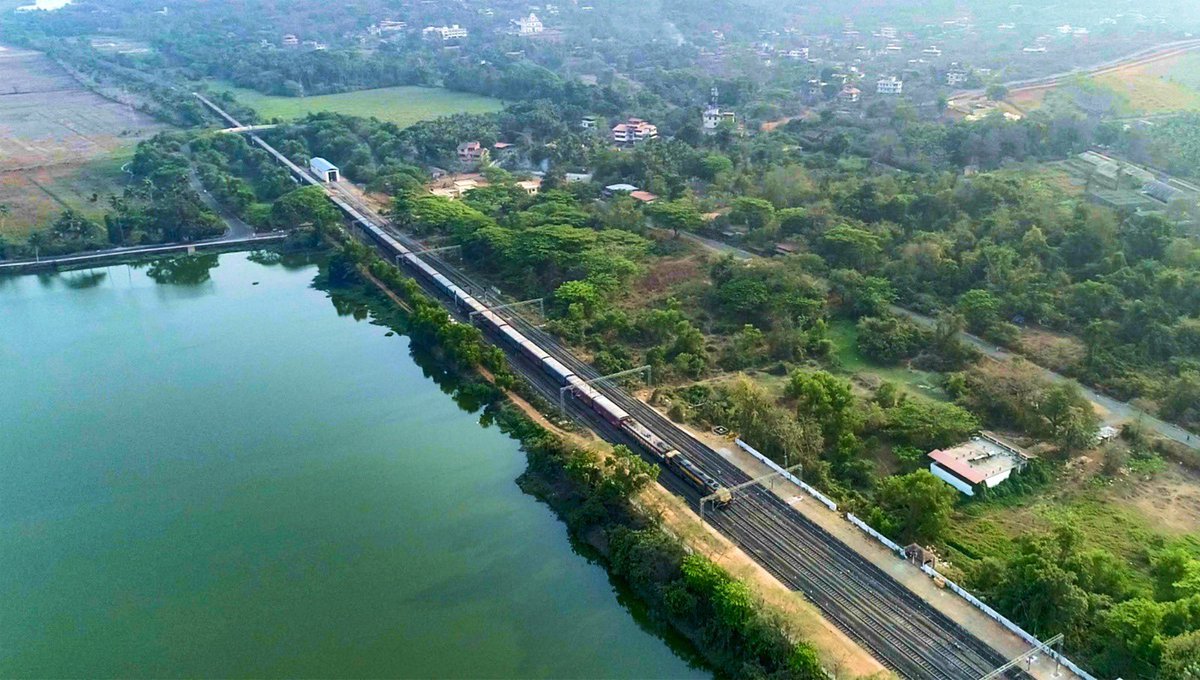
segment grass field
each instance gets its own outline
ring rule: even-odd
[[[838,318],[829,324],[828,335],[836,347],[836,356],[841,370],[848,374],[873,376],[896,383],[903,388],[920,395],[943,400],[947,398],[945,393],[938,385],[938,374],[908,368],[901,366],[885,366],[877,365],[861,355],[857,348],[858,332],[854,322]]]
[[[52,165],[19,172],[0,172],[0,203],[10,206],[11,212],[0,224],[0,235],[13,239],[23,239],[31,232],[52,222],[65,208],[72,208],[95,220],[101,220],[108,205],[107,195],[121,193],[129,178],[121,167],[131,160],[134,148],[130,146],[113,152],[109,155],[81,163]]]
[[[1200,110],[1200,54],[1192,52],[1097,76],[1093,81],[1127,98],[1130,113],[1137,114],[1163,113],[1186,110]]]
[[[265,119],[292,120],[314,112],[333,112],[364,117],[373,117],[405,127],[418,122],[456,113],[486,113],[501,110],[503,101],[487,97],[437,88],[411,87],[407,86],[366,90],[330,95],[322,95],[298,98],[267,95],[251,90],[210,83],[210,87],[231,93],[242,103],[254,109]]]

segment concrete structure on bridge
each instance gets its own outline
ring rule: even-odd
[[[314,157],[310,159],[309,166],[310,170],[323,182],[338,182],[340,178],[340,172],[337,167],[325,159],[320,157]]]

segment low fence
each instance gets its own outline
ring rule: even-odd
[[[1042,647],[1042,643],[1034,636],[1027,632],[980,600],[968,591],[927,565],[920,567],[926,575],[944,582],[946,587],[950,589],[969,603],[1032,646],[1040,649],[1044,653],[1057,661],[1084,680],[1096,680],[1096,678],[1079,667],[1063,655],[1052,649]]]
[[[826,496],[790,473],[769,458],[738,438],[734,441],[742,449],[766,465],[786,479],[797,485],[831,510],[837,511],[837,504]]]
[[[896,553],[901,559],[905,559],[904,549],[900,546],[873,528],[851,513],[846,513],[846,518],[857,527]]]

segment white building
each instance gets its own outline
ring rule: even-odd
[[[844,103],[857,103],[860,99],[861,91],[857,88],[847,84],[837,95],[838,100]]]
[[[724,111],[714,104],[710,104],[703,113],[703,129],[707,131],[715,131],[725,120],[732,124],[735,120],[735,114],[731,111]]]
[[[320,157],[312,157],[309,162],[309,168],[322,182],[338,182],[340,178],[340,172],[337,167],[325,159]]]
[[[296,35],[292,34],[287,34],[283,36],[281,41],[284,46],[295,46],[299,45],[299,39]]]
[[[581,119],[580,124],[581,129],[596,129],[598,125],[596,117],[592,116],[586,116]]]
[[[897,36],[897,29],[892,26],[885,26],[880,28],[879,33],[880,36],[886,39],[895,39]]]
[[[922,50],[922,54],[924,54],[928,56],[939,57],[942,55],[942,50],[935,46],[931,46]]]
[[[465,38],[469,35],[467,29],[460,27],[457,23],[450,26],[443,26],[437,27],[433,26],[425,27],[422,31],[422,36],[426,38],[433,37],[438,37],[444,41],[455,39]]]
[[[969,441],[949,449],[933,451],[929,453],[931,473],[966,495],[972,496],[980,485],[992,488],[1009,478],[1013,472],[1023,470],[1028,463],[1030,456],[1019,448],[1002,440],[989,432],[982,432]]]
[[[527,17],[523,17],[516,20],[519,34],[525,36],[544,32],[544,26],[540,19],[534,13],[530,13]]]
[[[615,143],[623,145],[634,145],[658,137],[658,131],[656,126],[638,118],[630,118],[626,122],[618,124],[612,128],[611,133],[612,139]]]
[[[963,85],[967,80],[969,75],[967,70],[956,63],[951,65],[946,74],[946,83],[948,86],[955,87]]]
[[[877,93],[888,95],[900,95],[903,91],[903,81],[894,76],[890,76],[877,81]]]

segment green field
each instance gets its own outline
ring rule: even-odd
[[[504,104],[499,100],[482,96],[436,88],[404,86],[366,90],[338,94],[303,97],[289,97],[266,95],[252,90],[221,84],[209,83],[213,89],[230,92],[242,103],[254,109],[265,119],[293,120],[315,112],[333,112],[364,117],[373,117],[405,127],[421,121],[457,113],[486,113],[500,110]]]
[[[828,326],[828,336],[836,348],[835,354],[840,370],[851,375],[871,375],[894,382],[913,393],[940,400],[946,399],[946,393],[939,387],[939,376],[934,373],[913,369],[902,366],[881,366],[864,357],[857,349],[857,338],[858,332],[854,322],[843,319],[835,319]]]

